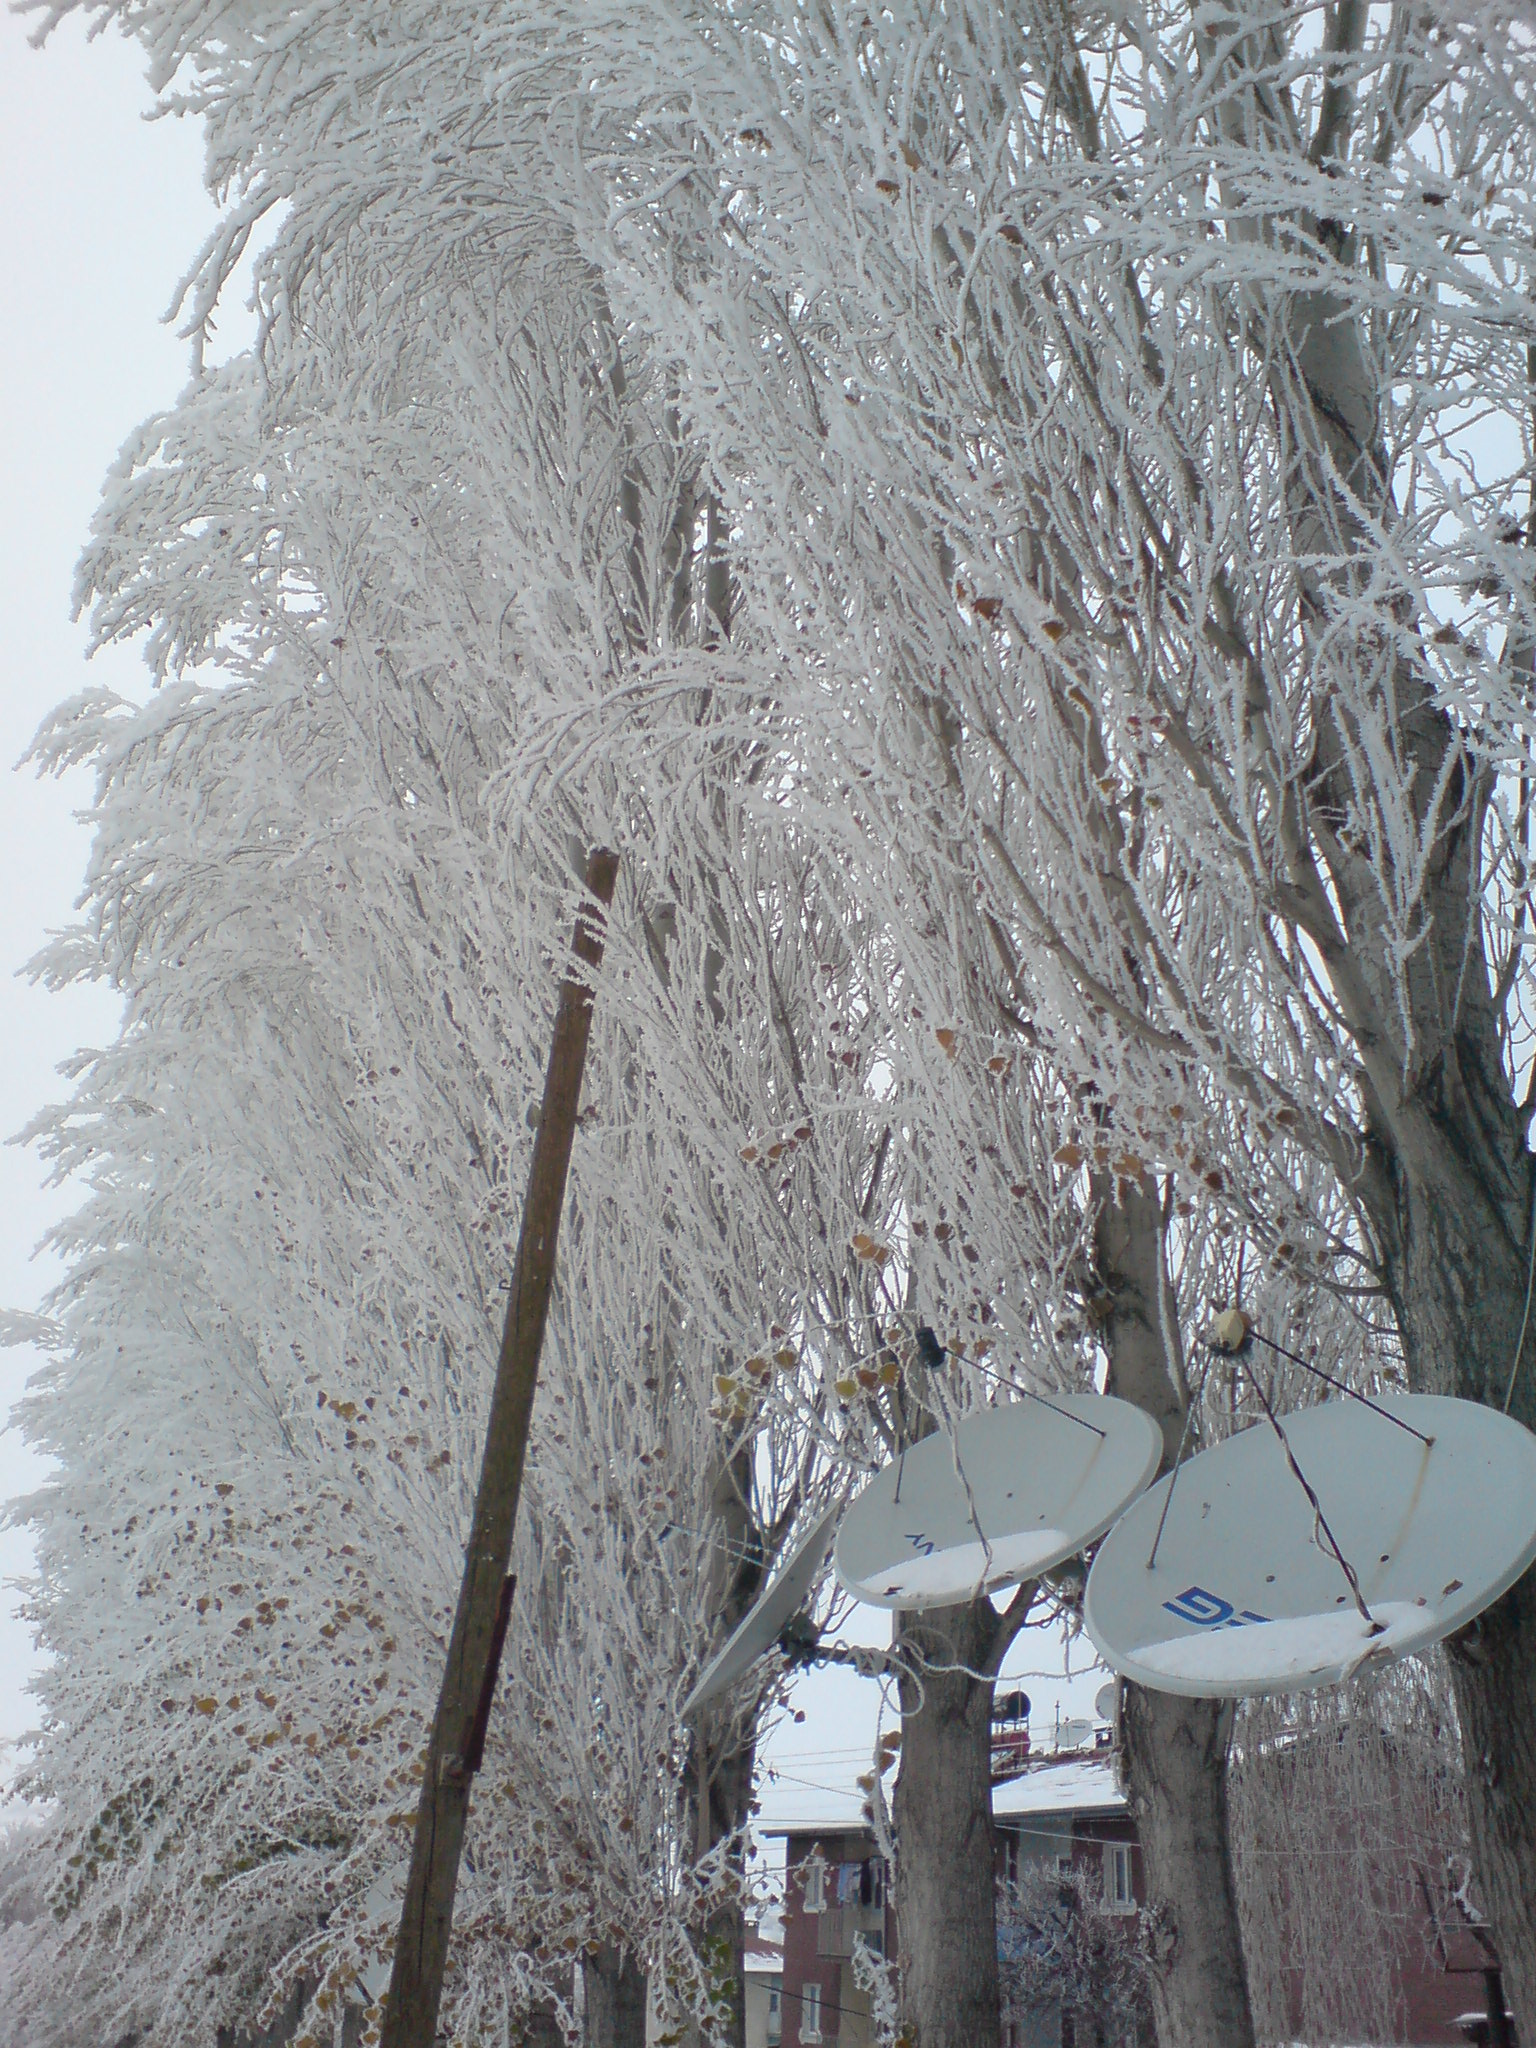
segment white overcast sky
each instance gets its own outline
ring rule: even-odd
[[[70,622],[71,579],[107,467],[132,428],[175,399],[188,374],[188,348],[160,318],[214,218],[200,181],[201,135],[185,122],[144,120],[150,101],[137,52],[114,33],[90,41],[70,23],[40,53],[28,47],[26,21],[0,11],[0,877],[0,1136],[14,1133],[63,1087],[56,1068],[79,1047],[109,1040],[117,1008],[101,989],[48,995],[17,974],[48,934],[71,920],[89,843],[75,813],[90,801],[89,782],[39,783],[29,771],[10,772],[48,711],[91,681],[141,696],[147,679],[135,650],[109,650],[86,668],[84,629]],[[762,1787],[766,1819],[804,1812],[867,1766],[878,1704],[873,1684],[830,1669],[800,1682],[804,1724],[785,1723],[765,1747],[777,1775]],[[44,1187],[36,1155],[13,1146],[0,1150],[0,1307],[35,1308],[57,1269],[33,1250],[71,1197]],[[24,1530],[0,1533],[0,1742],[12,1742],[31,1722],[25,1684],[36,1664],[14,1582],[28,1570],[31,1550]],[[1027,1678],[1038,1740],[1060,1715],[1086,1715],[1102,1681],[1082,1646],[1089,1674],[1070,1681]],[[25,1492],[43,1470],[12,1430],[0,1436],[0,1500]],[[0,1416],[8,1412],[38,1360],[25,1351],[0,1352]],[[1009,1666],[1060,1665],[1056,1639],[1031,1632]],[[218,355],[247,339],[250,321],[238,304],[225,317]],[[886,1640],[886,1617],[863,1609],[850,1632],[869,1642]]]

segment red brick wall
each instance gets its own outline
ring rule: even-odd
[[[836,1905],[835,1873],[842,1864],[861,1863],[877,1854],[871,1833],[863,1830],[830,1830],[789,1836],[786,1840],[786,1867],[782,2012],[782,2048],[802,2048],[801,2020],[804,2009],[804,1989],[809,1982],[820,1985],[822,2001],[821,2038],[824,2044],[838,2040],[842,2015],[839,2008],[853,1999],[854,1989],[849,1965],[843,1959],[819,1953],[820,1916],[804,1912],[804,1866],[818,1848],[828,1868],[826,1895],[829,1908]],[[883,1914],[886,1955],[894,1954],[894,1917],[888,1893]]]
[[[819,1952],[819,1916],[805,1914],[803,1902],[803,1864],[818,1848],[829,1869],[828,1904],[835,1904],[834,1872],[841,1864],[861,1862],[877,1853],[869,1831],[831,1830],[789,1836],[786,1841],[782,2048],[803,2048],[800,2024],[806,1983],[819,1984],[822,1996],[822,2043],[838,2040],[841,2007],[854,1993],[846,1962]],[[1452,1972],[1446,1972],[1433,1948],[1433,1933],[1426,1914],[1424,1923],[1404,1929],[1400,1959],[1408,2021],[1398,2048],[1451,2048],[1465,2039],[1453,2023],[1460,2014],[1485,2009],[1484,1980],[1475,1970],[1482,1957],[1469,1936],[1450,1936],[1446,1949]],[[1079,1816],[1072,1829],[1072,1860],[1097,1875],[1105,1842],[1135,1842],[1135,1830],[1127,1815]],[[1145,1900],[1145,1875],[1139,1846],[1132,1848],[1132,1890],[1138,1903]],[[884,1913],[886,1956],[896,1957],[896,1931],[889,1891]],[[998,1870],[1001,1877],[1005,1866],[1007,1822],[998,1827]]]

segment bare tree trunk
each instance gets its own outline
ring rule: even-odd
[[[470,1539],[438,1706],[430,1736],[382,2032],[382,2048],[433,2048],[448,1948],[461,1849],[506,1608],[507,1577],[592,1013],[591,984],[572,973],[562,983],[490,1411]],[[586,893],[604,907],[612,901],[618,857],[600,849],[587,862]],[[583,915],[577,922],[572,949],[590,971],[602,962],[601,930]]]
[[[1536,1422],[1536,1342],[1527,1327],[1521,1369],[1515,1372],[1531,1258],[1529,1245],[1513,1241],[1507,1204],[1468,1186],[1447,1188],[1440,1173],[1429,1187],[1415,1174],[1400,1196],[1389,1276],[1412,1383],[1430,1390],[1445,1389],[1501,1407],[1513,1378],[1510,1412],[1529,1427]],[[1476,1881],[1493,1929],[1520,2040],[1536,2041],[1536,1753],[1536,1574],[1530,1573],[1447,1646],[1461,1730]],[[1528,1220],[1531,1206],[1522,1188],[1520,1197]]]
[[[1179,1698],[1125,1685],[1121,1705],[1122,1768],[1142,1854],[1151,1937],[1149,1954],[1152,2003],[1160,2048],[1253,2048],[1254,2030],[1230,1852],[1226,1786],[1231,1717],[1220,1702]],[[1110,1359],[1109,1391],[1136,1403],[1164,1430],[1164,1470],[1174,1463],[1188,1399],[1177,1322],[1166,1273],[1165,1218],[1151,1180],[1114,1198],[1108,1184],[1096,1188],[1095,1254],[1101,1297],[1101,1334]]]
[[[647,1999],[647,1980],[633,1951],[606,1944],[594,1955],[586,1957],[583,1966],[585,2008],[584,2023],[584,2048],[645,2048]]]
[[[1378,1242],[1413,1386],[1501,1405],[1524,1325],[1532,1236],[1531,1102],[1517,1105],[1505,1067],[1482,913],[1482,837],[1494,776],[1439,704],[1427,662],[1404,641],[1391,677],[1401,781],[1434,845],[1423,879],[1424,945],[1404,964],[1388,951],[1377,856],[1355,832],[1354,744],[1347,714],[1320,701],[1310,773],[1287,792],[1281,821],[1294,919],[1317,947],[1357,1049],[1367,1144],[1355,1184]],[[1482,1618],[1451,1659],[1463,1735],[1476,1874],[1507,1971],[1511,2005],[1522,2040],[1536,2043],[1536,1749],[1536,1590],[1522,1582]],[[1276,409],[1307,422],[1284,485],[1298,560],[1336,565],[1301,572],[1307,608],[1324,620],[1360,573],[1351,557],[1372,550],[1356,507],[1360,501],[1392,525],[1391,466],[1381,440],[1379,366],[1348,297],[1319,290],[1299,295],[1288,309],[1295,366],[1273,376]],[[1529,1425],[1536,1414],[1527,1378],[1511,1410]],[[1232,94],[1225,119],[1240,119]]]
[[[521,2038],[520,2048],[565,2048],[564,2038],[553,2007],[542,2006],[535,2009],[527,2018]]]
[[[916,2048],[998,2048],[1000,2032],[995,1855],[991,1800],[991,1731],[995,1673],[1027,1610],[1034,1588],[1023,1588],[1002,1617],[987,1599],[900,1617],[896,1637],[906,1657],[922,1659],[921,1682],[902,1676],[903,1740],[893,1811],[896,1846],[895,1898],[900,1964],[900,2009],[905,2038]]]
[[[1536,1942],[1533,1938],[1531,1903],[1536,1897],[1536,1583],[1530,1573],[1450,1645],[1450,1664],[1460,1718],[1476,1876],[1496,1939],[1509,2004],[1522,2042],[1536,2038]]]
[[[700,1950],[710,1989],[714,2039],[724,2048],[745,2048],[745,1966],[746,1940],[744,1886],[738,1886],[734,1897],[711,1915],[702,1932]],[[698,1845],[701,1854],[744,1830],[750,1814],[755,1767],[755,1732],[715,1754],[700,1747],[702,1785],[696,1782]]]
[[[1483,807],[1472,803],[1472,822],[1450,833],[1433,893],[1435,957],[1431,962],[1445,986],[1456,987],[1453,965],[1466,982],[1443,1051],[1417,1078],[1412,1095],[1379,1096],[1370,1120],[1378,1137],[1360,1187],[1378,1239],[1412,1386],[1504,1407],[1528,1427],[1536,1426],[1536,1332],[1525,1314],[1533,1260],[1533,1161],[1525,1145],[1527,1116],[1512,1099],[1502,1064],[1480,933],[1467,931],[1468,867]],[[1536,2043],[1536,1643],[1536,1578],[1530,1573],[1449,1646],[1462,1737],[1475,1874],[1504,1967],[1519,2038]]]
[[[316,1987],[310,1980],[301,1980],[294,1984],[274,2019],[265,2028],[244,2030],[234,2027],[220,2026],[216,2027],[216,2048],[286,2048],[298,2033],[305,2009]],[[134,2045],[140,2037],[135,2033],[124,2037],[115,2048],[124,2048],[124,2042]]]
[[[743,1733],[734,1730],[729,1706],[705,1713],[697,1726],[690,1772],[695,1852],[700,1859],[723,1843],[742,1836],[750,1819],[755,1769],[755,1723]],[[716,1625],[725,1633],[735,1627],[761,1592],[773,1537],[758,1524],[752,1508],[754,1476],[750,1449],[741,1449],[720,1464],[710,1508],[720,1533],[709,1596]],[[745,1873],[738,1855],[736,1896],[713,1912],[700,1932],[700,1954],[710,1991],[714,2038],[726,2048],[745,2048]]]
[[[1229,2048],[1254,2041],[1254,2032],[1229,1845],[1227,1778],[1231,1709],[1225,1702],[1181,1698],[1128,1685],[1123,1688],[1120,1723],[1126,1781],[1141,1850],[1149,1910],[1149,1981],[1158,2039],[1164,2048]]]

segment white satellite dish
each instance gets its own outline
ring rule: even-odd
[[[1085,1596],[1085,1626],[1101,1657],[1122,1676],[1150,1688],[1189,1696],[1232,1697],[1305,1690],[1341,1681],[1365,1661],[1418,1651],[1465,1625],[1513,1583],[1536,1558],[1536,1436],[1492,1408],[1446,1397],[1393,1395],[1369,1405],[1350,1399],[1329,1401],[1281,1418],[1291,1449],[1327,1521],[1323,1530],[1272,1426],[1261,1422],[1190,1460],[1136,1501],[1098,1550]],[[1328,1532],[1356,1576],[1368,1623],[1328,1540]]]
[[[1035,1575],[1075,1554],[1102,1534],[1154,1474],[1163,1452],[1163,1436],[1148,1416],[1129,1404],[1108,1396],[1063,1393],[980,1410],[964,1419],[955,1434],[934,1434],[899,1456],[868,1483],[849,1508],[837,1537],[835,1564],[840,1581],[855,1597],[873,1604],[908,1610],[955,1602]]]
[[[1113,1681],[1101,1687],[1096,1694],[1094,1703],[1095,1713],[1099,1721],[1112,1723],[1116,1720],[1118,1703],[1118,1685]]]
[[[805,1606],[831,1546],[833,1531],[842,1506],[838,1503],[824,1511],[807,1532],[780,1571],[699,1676],[681,1709],[684,1718],[735,1684],[761,1657],[776,1646],[785,1627]]]

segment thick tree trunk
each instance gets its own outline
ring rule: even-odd
[[[751,1811],[755,1765],[755,1725],[734,1733],[730,1707],[706,1712],[696,1730],[690,1777],[696,1855],[701,1857],[746,1829]],[[735,1627],[759,1595],[768,1565],[765,1536],[752,1515],[753,1479],[750,1451],[739,1451],[719,1471],[710,1506],[720,1534],[711,1603],[722,1634]],[[700,1954],[709,1987],[715,2040],[725,2048],[745,2048],[745,1946],[744,1875],[739,1858],[736,1900],[714,1912],[700,1931]],[[690,2048],[700,2036],[690,2028]]]
[[[1220,1702],[1178,1698],[1127,1685],[1122,1690],[1121,1733],[1124,1780],[1141,1847],[1149,1925],[1150,1989],[1160,2048],[1253,2048],[1254,2031],[1230,1854],[1226,1793],[1230,1716]],[[1110,1358],[1109,1391],[1142,1407],[1163,1428],[1165,1471],[1176,1457],[1188,1399],[1174,1304],[1168,1299],[1164,1216],[1151,1181],[1136,1189],[1100,1187],[1095,1233],[1096,1266],[1101,1287],[1101,1334]]]
[[[1530,1573],[1450,1645],[1450,1663],[1461,1726],[1476,1879],[1491,1922],[1503,1970],[1505,1993],[1521,2042],[1536,2040],[1536,1943],[1533,1939],[1531,1902],[1536,1899],[1536,1578]]]
[[[1229,1846],[1227,1799],[1227,1767],[1231,1710],[1224,1702],[1181,1698],[1128,1685],[1123,1688],[1120,1723],[1127,1789],[1141,1847],[1149,1913],[1149,1981],[1158,2039],[1163,2048],[1228,2048],[1253,2042],[1254,2035]]]
[[[1371,1120],[1376,1139],[1361,1191],[1379,1241],[1411,1386],[1503,1407],[1514,1377],[1509,1411],[1528,1427],[1536,1426],[1536,1333],[1525,1317],[1532,1256],[1532,1161],[1525,1147],[1524,1122],[1503,1078],[1482,950],[1473,935],[1458,1023],[1436,1060],[1418,1074],[1411,1096],[1379,1099]],[[1475,1878],[1505,1970],[1508,2000],[1521,2041],[1536,2044],[1536,1651],[1536,1580],[1529,1574],[1451,1645],[1450,1663],[1462,1733]],[[1435,898],[1441,981],[1456,985],[1444,955],[1459,957],[1468,889],[1465,860],[1452,841]]]
[[[1376,844],[1358,830],[1357,741],[1349,712],[1320,701],[1310,775],[1289,792],[1280,817],[1294,916],[1316,946],[1354,1041],[1368,1144],[1356,1185],[1377,1237],[1413,1386],[1501,1405],[1523,1327],[1533,1224],[1528,1112],[1515,1103],[1506,1073],[1481,913],[1483,827],[1494,774],[1439,704],[1429,666],[1403,642],[1391,681],[1402,790],[1411,791],[1433,853],[1422,878],[1423,941],[1406,961],[1394,953]],[[1315,290],[1288,307],[1296,372],[1276,370],[1276,409],[1307,422],[1284,486],[1309,615],[1327,620],[1375,544],[1356,510],[1362,500],[1392,526],[1391,467],[1381,443],[1379,365],[1348,297]],[[1495,1932],[1521,2039],[1536,2044],[1536,1755],[1531,1747],[1536,1666],[1536,1593],[1528,1583],[1515,1588],[1471,1631],[1452,1660],[1466,1759],[1476,1877]],[[1530,1425],[1534,1411],[1527,1385],[1517,1387],[1513,1412]],[[1237,95],[1228,95],[1229,119],[1239,119]]]
[[[584,2014],[584,2048],[646,2048],[647,1979],[632,1951],[606,1943],[595,1955],[588,1956],[583,1964]]]
[[[296,2036],[315,1986],[307,1980],[301,1980],[292,1987],[281,2009],[267,2027],[246,2029],[218,2025],[215,2032],[216,2048],[285,2048]],[[136,2032],[123,2037],[114,2048],[132,2047],[140,2037]]]
[[[990,1775],[993,1683],[943,1669],[924,1669],[920,1684],[902,1679],[903,1743],[892,1812],[897,1848],[895,1896],[900,1964],[900,2008],[905,2037],[916,2048],[998,2048],[1000,2037],[995,1864]],[[995,1675],[1002,1621],[986,1599],[902,1617],[897,1630],[901,1647],[933,1666],[960,1665]]]
[[[743,1888],[739,1888],[735,1900],[713,1913],[703,1932],[701,1951],[709,1982],[716,2041],[724,2048],[745,2048],[745,1970],[746,1932]],[[702,1852],[744,1829],[750,1813],[755,1766],[755,1733],[711,1759],[703,1801],[699,1845]]]
[[[1503,1966],[1506,1994],[1522,2042],[1536,2042],[1536,1661],[1536,1574],[1530,1573],[1447,1646],[1461,1729],[1476,1882]],[[1529,1274],[1530,1249],[1511,1240],[1510,1224],[1490,1194],[1422,1182],[1404,1175],[1389,1275],[1412,1383],[1426,1391],[1451,1391],[1501,1408],[1513,1375],[1510,1412],[1529,1427],[1536,1422],[1536,1332],[1525,1328],[1523,1363],[1515,1375]]]
[[[543,2005],[530,2013],[525,2023],[519,2048],[565,2048],[564,2037],[553,2007]]]
[[[700,1728],[694,1760],[694,1837],[699,1856],[744,1830],[752,1811],[752,1788],[758,1755],[757,1733],[717,1750]],[[748,2032],[748,1979],[744,1975],[748,1954],[748,1925],[745,1921],[745,1884],[737,1884],[734,1901],[718,1909],[698,1931],[698,1954],[709,1983],[713,2040],[725,2048],[744,2048]],[[705,2036],[691,2025],[684,2037],[690,2048],[697,2048]]]

